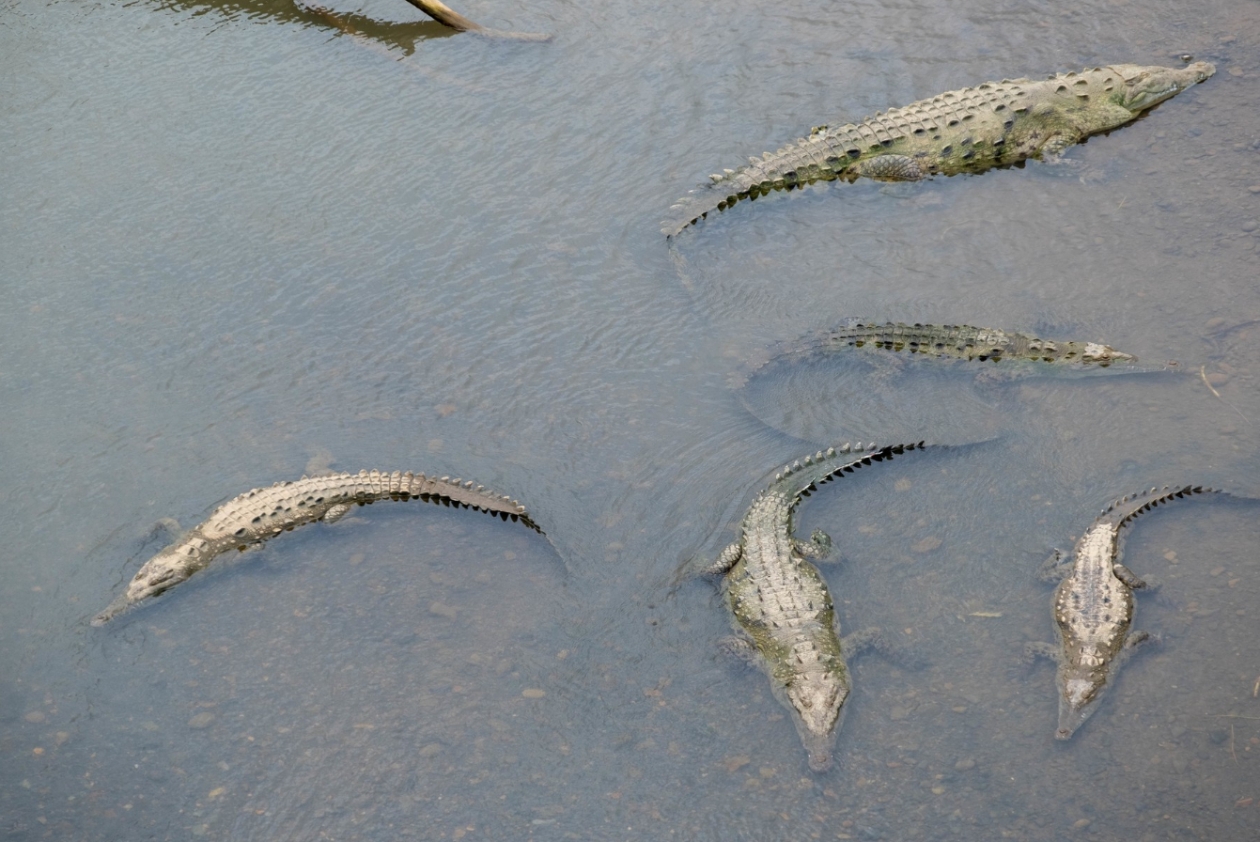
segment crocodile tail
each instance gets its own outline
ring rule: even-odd
[[[732,389],[741,389],[768,370],[787,365],[796,365],[825,356],[838,348],[852,346],[855,342],[876,336],[893,324],[881,325],[858,318],[851,318],[832,328],[812,331],[794,340],[776,342],[759,350],[749,357],[730,377],[729,384]]]
[[[796,499],[807,497],[820,486],[842,475],[852,473],[862,467],[885,461],[908,452],[926,448],[925,441],[914,443],[899,444],[881,447],[871,444],[864,448],[860,442],[852,445],[847,444],[810,455],[787,466],[776,476],[771,487],[776,488]]]
[[[1099,519],[1113,522],[1118,531],[1128,526],[1139,517],[1160,505],[1190,496],[1202,494],[1225,494],[1221,490],[1203,486],[1187,485],[1180,487],[1156,487],[1120,498],[1102,510]]]
[[[497,515],[506,521],[519,522],[543,535],[542,530],[530,516],[525,507],[513,498],[488,489],[473,482],[447,476],[435,478],[409,472],[400,475],[396,471],[394,475],[397,490],[392,492],[392,496],[404,499],[415,497],[427,502],[449,506],[453,504],[460,507]]]
[[[773,153],[767,152],[760,158],[750,158],[747,166],[710,175],[711,183],[695,189],[671,206],[669,217],[662,224],[662,233],[671,239],[715,210],[724,210],[743,199],[753,200],[774,190],[789,190],[820,180],[833,180],[839,177],[848,163],[848,159],[831,151],[832,140],[825,131],[817,131],[808,137],[793,142]]]

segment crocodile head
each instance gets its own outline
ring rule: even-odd
[[[149,560],[137,573],[127,587],[126,594],[129,600],[136,602],[159,595],[168,589],[186,580],[196,570],[189,563],[189,559],[178,551],[184,547],[177,545],[161,552]]]
[[[141,601],[157,596],[187,579],[200,568],[197,551],[186,543],[178,543],[165,549],[147,561],[135,575],[123,593],[103,611],[92,620],[92,625],[99,626]]]
[[[1092,715],[1107,686],[1107,671],[1092,665],[1076,665],[1064,668],[1059,677],[1059,720],[1055,736],[1056,740],[1068,740],[1081,725]]]
[[[809,766],[814,772],[823,772],[831,767],[833,760],[833,749],[836,738],[842,724],[845,702],[849,693],[848,684],[833,674],[822,672],[811,672],[798,677],[785,688],[788,701],[797,729],[807,753]]]
[[[1096,343],[1085,343],[1079,358],[1084,362],[1105,366],[1115,362],[1137,362],[1137,357],[1117,350],[1107,345]]]
[[[1115,101],[1135,115],[1150,108],[1215,74],[1215,66],[1206,62],[1194,62],[1183,69],[1154,66],[1114,65],[1108,68],[1118,73],[1123,79],[1124,87]]]

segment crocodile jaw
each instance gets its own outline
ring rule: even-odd
[[[1100,675],[1093,671],[1072,671],[1060,676],[1059,720],[1055,738],[1062,741],[1068,740],[1094,712],[1106,686],[1105,675]]]
[[[1134,114],[1141,113],[1215,74],[1215,66],[1206,62],[1196,62],[1182,69],[1128,65],[1117,65],[1111,67],[1124,77],[1126,88],[1119,99],[1119,103]]]
[[[796,728],[807,753],[809,766],[815,772],[827,771],[833,763],[833,747],[842,724],[845,711],[844,704],[849,693],[848,683],[829,673],[812,673],[794,681],[785,691]]]

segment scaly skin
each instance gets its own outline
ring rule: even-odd
[[[670,238],[715,210],[722,210],[745,198],[755,198],[776,189],[790,189],[816,181],[864,177],[890,181],[913,181],[939,174],[977,173],[1039,157],[1056,158],[1064,149],[1092,135],[1121,127],[1148,109],[1214,74],[1214,65],[1199,61],[1182,69],[1124,64],[1057,75],[1041,82],[1024,79],[985,83],[877,114],[858,124],[815,128],[810,135],[739,169],[711,176],[713,183],[694,191],[674,205],[672,218],[661,229]]]
[[[786,467],[754,501],[741,522],[741,539],[728,547],[706,572],[724,575],[723,590],[735,624],[750,658],[768,674],[775,697],[789,709],[814,771],[824,771],[832,765],[832,751],[851,686],[832,598],[819,571],[804,556],[822,557],[830,548],[830,538],[816,531],[811,542],[798,541],[793,534],[793,513],[802,498],[830,479],[924,446],[920,443],[864,449],[859,445],[820,452]]]
[[[1108,506],[1076,543],[1069,567],[1055,591],[1052,608],[1059,644],[1027,644],[1026,655],[1049,657],[1057,663],[1057,684],[1059,695],[1058,740],[1068,740],[1092,714],[1123,663],[1137,646],[1151,639],[1149,634],[1132,630],[1135,611],[1134,591],[1148,586],[1122,563],[1125,530],[1138,516],[1164,503],[1196,494],[1221,492],[1200,486],[1187,486],[1176,489],[1154,489],[1126,497]],[[1051,577],[1070,562],[1058,559],[1056,552],[1045,570]]]
[[[774,347],[748,363],[732,385],[739,388],[763,369],[774,365],[793,364],[850,349],[874,349],[977,362],[1027,362],[1041,369],[1043,364],[1063,371],[1086,372],[1109,368],[1113,363],[1136,364],[1137,357],[1099,343],[1047,340],[1020,333],[961,325],[934,325],[890,323],[876,324],[852,320],[836,328],[810,334],[789,344]],[[1116,371],[1133,370],[1127,365],[1117,365]]]
[[[460,479],[426,477],[423,473],[364,471],[354,474],[346,473],[300,479],[251,490],[221,505],[208,519],[146,562],[128,585],[124,593],[91,621],[98,626],[138,603],[158,595],[188,579],[222,553],[232,549],[243,550],[303,524],[321,520],[332,522],[345,515],[354,504],[365,505],[382,500],[407,500],[412,499],[478,510],[523,523],[536,531],[542,532],[517,501]]]

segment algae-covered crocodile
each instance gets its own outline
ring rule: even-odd
[[[383,500],[407,500],[411,499],[478,510],[522,523],[535,531],[542,532],[519,502],[469,481],[444,477],[426,477],[423,473],[364,471],[299,479],[251,490],[219,506],[206,521],[144,563],[121,596],[91,621],[98,626],[137,603],[163,593],[207,566],[215,557],[231,549],[243,550],[298,526],[320,520],[331,523],[345,515],[355,504],[364,505]]]
[[[1044,339],[1017,332],[963,325],[937,325],[890,323],[879,324],[855,319],[833,328],[808,334],[792,342],[772,346],[748,361],[732,379],[732,387],[739,388],[767,368],[787,364],[797,364],[818,358],[855,349],[900,352],[954,360],[1008,364],[1002,368],[1012,375],[1017,365],[1024,372],[1042,371],[1049,368],[1070,373],[1087,373],[1113,367],[1114,371],[1131,371],[1138,358],[1101,343]]]
[[[1193,495],[1222,492],[1200,486],[1153,489],[1120,499],[1106,508],[1076,543],[1071,559],[1060,558],[1057,551],[1046,563],[1041,576],[1049,581],[1062,578],[1055,592],[1052,607],[1059,644],[1028,643],[1024,652],[1029,661],[1040,655],[1057,663],[1056,681],[1059,694],[1056,739],[1067,740],[1091,716],[1117,672],[1136,647],[1152,639],[1148,633],[1132,630],[1135,608],[1134,591],[1148,585],[1121,562],[1126,528],[1140,515],[1164,503]]]
[[[809,542],[798,540],[793,533],[793,512],[802,499],[828,480],[924,446],[922,442],[878,448],[847,445],[814,454],[786,467],[754,500],[741,522],[741,539],[727,547],[705,573],[724,574],[723,590],[739,635],[739,648],[769,676],[775,697],[789,709],[814,771],[825,771],[832,764],[832,751],[851,686],[844,654],[877,641],[878,630],[868,629],[841,639],[832,598],[820,573],[806,558],[822,558],[830,550],[831,538],[816,530]]]
[[[868,178],[893,181],[912,181],[939,174],[976,173],[1038,157],[1055,158],[1069,146],[1132,121],[1143,112],[1214,74],[1214,65],[1198,61],[1182,69],[1122,64],[1057,75],[1045,80],[1005,80],[954,91],[877,114],[857,124],[815,127],[808,136],[760,158],[751,158],[748,166],[711,176],[712,182],[679,200],[661,231],[671,237],[713,211],[724,209],[744,198],[755,198],[776,189],[790,189],[820,180]]]

